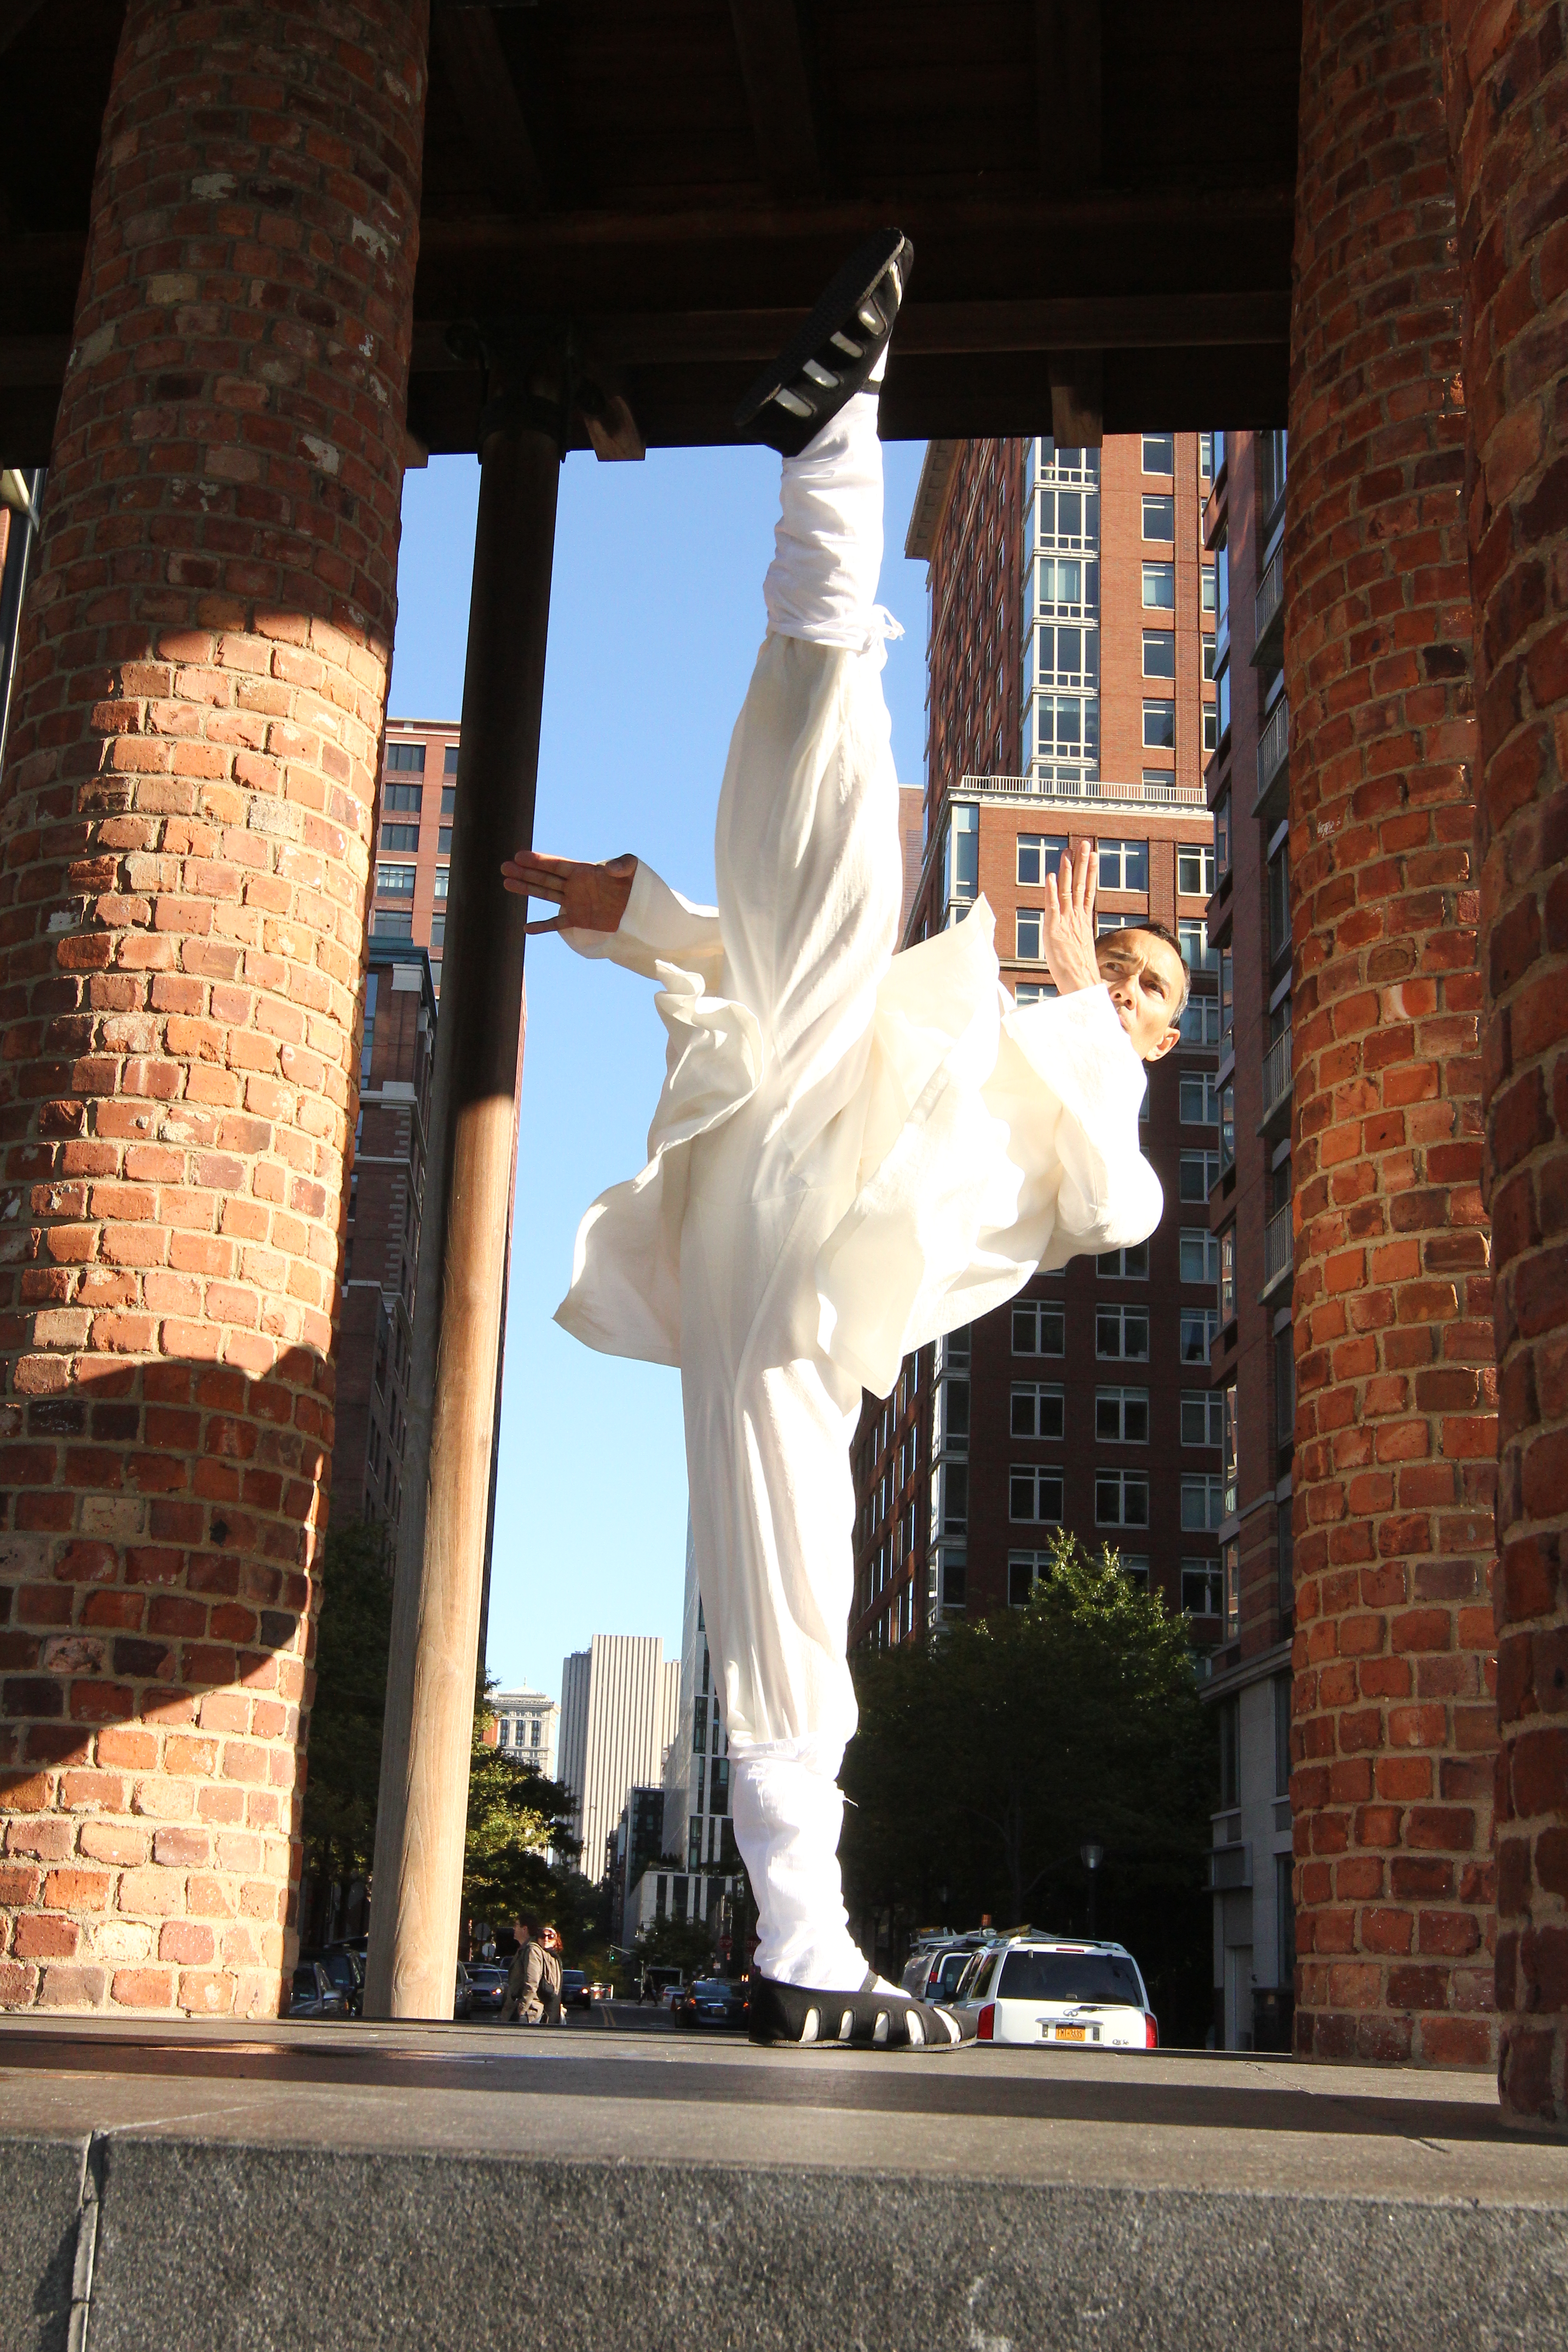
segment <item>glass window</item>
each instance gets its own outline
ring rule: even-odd
[[[413,940],[412,912],[383,909],[375,913],[372,937],[384,940]]]
[[[970,1430],[971,1389],[968,1379],[946,1378],[941,1384],[942,1415],[942,1435],[944,1444],[961,1451],[966,1446]]]
[[[1096,1354],[1102,1360],[1147,1360],[1149,1356],[1149,1313],[1145,1307],[1099,1307],[1096,1311]]]
[[[1100,1388],[1096,1393],[1095,1432],[1097,1442],[1144,1444],[1149,1439],[1149,1392],[1142,1389]]]
[[[1205,614],[1214,614],[1216,610],[1217,586],[1215,563],[1206,560],[1200,567],[1201,609]]]
[[[1097,1526],[1146,1528],[1149,1525],[1149,1479],[1144,1472],[1115,1472],[1100,1470],[1095,1475],[1095,1515]]]
[[[1200,478],[1206,481],[1212,481],[1214,475],[1214,451],[1215,436],[1213,433],[1200,433],[1199,437],[1199,461]]]
[[[1198,1559],[1184,1559],[1181,1565],[1181,1591],[1183,1610],[1194,1617],[1219,1617],[1222,1607],[1221,1572],[1218,1561]]]
[[[376,890],[378,895],[413,897],[417,869],[411,866],[379,864],[376,870]]]
[[[1217,1308],[1202,1309],[1183,1307],[1180,1318],[1180,1353],[1183,1363],[1206,1365],[1213,1341],[1218,1328]]]
[[[1037,2002],[1042,2000],[1144,2008],[1144,1999],[1134,1963],[1127,1956],[1016,1949],[1005,1954],[995,1998]]]
[[[1012,1387],[1010,1430],[1014,1437],[1060,1441],[1064,1433],[1064,1392],[1061,1388],[1016,1382]]]
[[[1216,706],[1213,704],[1205,704],[1203,708],[1203,740],[1205,751],[1212,751],[1217,749],[1220,735],[1219,714]]]
[[[1184,917],[1179,919],[1177,928],[1181,952],[1190,972],[1218,971],[1218,951],[1208,945],[1206,920]]]
[[[1219,1258],[1218,1238],[1205,1229],[1183,1226],[1180,1231],[1180,1278],[1183,1283],[1211,1285],[1217,1279]]]
[[[1213,683],[1215,676],[1215,642],[1212,636],[1205,636],[1202,641],[1202,675],[1205,682]]]
[[[1145,700],[1142,705],[1142,743],[1145,748],[1174,748],[1175,715],[1173,701]]]
[[[384,810],[387,812],[419,813],[422,806],[422,786],[416,784],[389,783],[384,787],[383,799]]]
[[[423,774],[426,764],[426,747],[421,743],[392,742],[386,748],[385,767],[388,772]]]
[[[1183,1202],[1205,1203],[1219,1176],[1219,1152],[1183,1150],[1180,1156],[1179,1177],[1179,1197]]]
[[[1179,1026],[1183,1045],[1214,1047],[1219,1043],[1219,1006],[1217,997],[1194,994],[1190,996],[1181,1013]]]
[[[383,824],[381,834],[381,847],[384,851],[406,853],[416,852],[419,845],[419,825],[413,824]]]
[[[1220,1526],[1223,1481],[1218,1474],[1184,1475],[1181,1481],[1181,1525],[1184,1531],[1213,1531]]]
[[[1021,835],[1016,838],[1016,881],[1022,887],[1040,887],[1047,874],[1055,876],[1058,873],[1060,859],[1068,853],[1068,836]]]
[[[444,901],[447,896],[449,868],[446,866],[439,866],[435,869],[434,896],[437,901]]]
[[[1220,1447],[1223,1424],[1223,1398],[1217,1391],[1184,1390],[1181,1396],[1181,1436],[1183,1445],[1215,1449]]]
[[[1218,1280],[1219,1314],[1223,1324],[1227,1325],[1235,1320],[1237,1313],[1237,1274],[1236,1270],[1237,1228],[1233,1223],[1227,1226],[1220,1236],[1220,1267]]]
[[[1215,1126],[1219,1123],[1219,1103],[1217,1084],[1213,1075],[1183,1072],[1179,1081],[1179,1114],[1182,1124]]]
[[[1148,889],[1148,845],[1146,841],[1119,840],[1101,840],[1099,845],[1099,887],[1102,889],[1123,890],[1146,893]]]
[[[1289,947],[1291,939],[1289,884],[1287,845],[1283,843],[1268,863],[1268,921],[1271,957],[1278,960]]]
[[[1175,608],[1175,567],[1173,562],[1146,562],[1142,564],[1142,601],[1145,608],[1173,612]]]
[[[1016,959],[1021,961],[1040,961],[1042,956],[1040,909],[1019,908],[1016,919]]]
[[[443,824],[438,829],[438,836],[437,846],[438,854],[444,856],[450,855],[452,841],[452,833],[453,829],[450,825]]]
[[[1037,1580],[1047,1571],[1050,1561],[1049,1553],[1012,1551],[1008,1558],[1008,1598],[1011,1607],[1027,1606]]]
[[[443,770],[444,775],[454,776],[458,773],[459,753],[459,744],[450,743],[444,748]]]
[[[1142,634],[1142,674],[1149,677],[1173,679],[1175,675],[1175,638],[1173,631],[1145,628]]]
[[[1227,789],[1217,800],[1215,806],[1215,840],[1214,854],[1217,874],[1222,876],[1229,872],[1231,860],[1230,835],[1231,798]]]
[[[1239,1636],[1240,1570],[1238,1539],[1233,1538],[1224,1546],[1222,1554],[1225,1638],[1228,1641]],[[1234,1791],[1227,1801],[1234,1805],[1238,1800]],[[1233,1761],[1232,1770],[1233,1790],[1237,1769]],[[1236,1744],[1233,1716],[1233,1754]]]
[[[1174,496],[1145,493],[1142,499],[1142,536],[1145,541],[1173,542],[1175,534],[1174,524]]]
[[[455,812],[456,790],[455,786],[447,785],[443,787],[441,800],[441,814],[444,817],[452,815]]]
[[[1056,998],[1059,992],[1054,983],[1047,982],[1019,982],[1014,984],[1013,992],[1016,1003],[1021,1008]]]
[[[1013,1350],[1014,1354],[1061,1357],[1065,1350],[1065,1309],[1050,1301],[1031,1300],[1015,1304],[1013,1310]]]
[[[433,919],[430,927],[429,949],[433,956],[438,956],[444,947],[445,916]],[[434,976],[438,984],[439,979],[439,963],[434,967]]]
[[[1144,474],[1174,475],[1174,436],[1170,434],[1154,435],[1145,434],[1142,436],[1142,464]]]
[[[1010,1517],[1016,1522],[1040,1522],[1060,1525],[1063,1514],[1063,1479],[1061,1470],[1014,1465],[1009,1475]]]
[[[1096,1260],[1097,1272],[1100,1278],[1146,1280],[1149,1276],[1149,1244],[1146,1240],[1140,1244],[1100,1254]]]
[[[948,1462],[940,1465],[938,1474],[941,1531],[947,1536],[963,1536],[967,1530],[967,1464]]]

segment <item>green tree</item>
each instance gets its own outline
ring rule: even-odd
[[[315,1683],[310,1722],[302,1834],[306,1874],[342,1880],[369,1874],[374,1850],[392,1611],[392,1576],[382,1528],[360,1519],[331,1528],[324,1543],[321,1565],[322,1601],[316,1631]]]
[[[712,1932],[700,1920],[680,1920],[668,1917],[648,1923],[637,1932],[635,1948],[638,1962],[645,1966],[679,1969],[687,1982],[713,1974],[715,1948]]]
[[[1087,1931],[1089,1886],[1079,1851],[1088,1840],[1102,1845],[1098,1930],[1134,1950],[1168,2032],[1199,2039],[1208,2011],[1209,1905],[1201,1885],[1213,1780],[1212,1724],[1201,1705],[1188,1650],[1186,1620],[1131,1582],[1108,1547],[1094,1559],[1065,1532],[1029,1604],[856,1662],[861,1726],[846,1759],[847,1820],[842,1851],[852,1910],[888,1909],[908,1925],[934,1918],[1039,1925],[1070,1935]]]
[[[487,1704],[481,1704],[475,1715],[470,1757],[463,1890],[464,1914],[503,1925],[519,1914],[536,1916],[560,1927],[565,1939],[569,1917],[581,1906],[567,1897],[567,1880],[581,1875],[548,1860],[551,1848],[569,1864],[578,1855],[578,1843],[569,1828],[573,1805],[569,1791],[512,1751],[487,1744],[485,1732],[494,1720]]]

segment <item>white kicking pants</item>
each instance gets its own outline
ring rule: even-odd
[[[882,551],[882,474],[874,391],[851,401],[798,459],[784,460],[775,558],[764,585],[770,628],[731,744],[718,817],[715,862],[726,971],[721,992],[752,1007],[763,1025],[765,1067],[755,1097],[695,1145],[681,1244],[681,1357],[694,1544],[710,1649],[718,1666],[731,1757],[734,1828],[760,1908],[759,1970],[776,1979],[830,1990],[858,1990],[868,1966],[847,1929],[837,1852],[844,1809],[836,1777],[857,1711],[845,1651],[853,1580],[854,1493],[847,1450],[861,1402],[860,1386],[819,1348],[816,1259],[858,1190],[860,1094],[878,987],[896,950],[901,891],[897,782],[880,683],[885,621],[873,605]]]

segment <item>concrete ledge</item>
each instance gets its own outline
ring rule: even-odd
[[[966,2051],[952,2057],[773,2052],[589,2030],[543,2037],[482,2029],[77,2027],[0,2025],[0,2159],[6,2172],[0,2343],[32,2352],[68,2346],[75,2265],[79,2337],[94,2352],[192,2343],[245,2352],[416,2351],[539,2338],[559,2352],[741,2347],[769,2352],[1020,2352],[1033,2346],[1179,2348],[1300,2341],[1316,2347],[1561,2347],[1568,2287],[1568,2146],[1503,2132],[1489,2086],[1472,2076],[1386,2075],[1245,2060]]]

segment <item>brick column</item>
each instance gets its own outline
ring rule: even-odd
[[[391,642],[425,90],[426,0],[256,0],[205,6],[132,0],[104,124],[72,356],[54,443],[41,562],[29,602],[0,808],[0,2003],[260,2014],[277,2011],[297,1842],[314,1578],[332,1433],[331,1353],[372,817]]]
[[[1568,26],[1563,7],[1523,1],[1505,12],[1449,0],[1449,119],[1459,208],[1470,435],[1468,499],[1481,765],[1478,828],[1486,992],[1483,1097],[1497,1273],[1495,1327],[1500,1381],[1498,1886],[1497,2000],[1503,2028],[1500,2079],[1505,2113],[1568,2123],[1568,219],[1564,218],[1563,127],[1568,105]]]
[[[1297,2049],[1313,2057],[1485,2064],[1492,2053],[1490,1796],[1495,1715],[1488,1686],[1495,1403],[1487,1226],[1482,1205],[1474,888],[1471,877],[1472,657],[1461,488],[1465,422],[1459,368],[1459,291],[1441,79],[1442,0],[1307,0],[1304,34],[1292,341],[1286,657],[1291,737],[1298,1400],[1294,1514],[1297,1595],[1293,1747],[1299,1952]]]

